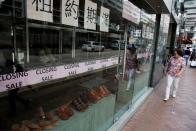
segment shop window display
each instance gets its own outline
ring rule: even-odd
[[[85,0],[80,1],[80,13],[78,13],[78,27],[62,24],[60,12],[60,2],[49,0],[52,3],[42,3],[44,8],[37,6],[34,16],[28,14],[27,22],[25,16],[19,20],[19,17],[14,17],[15,21],[13,30],[11,29],[13,22],[13,17],[7,16],[8,22],[1,19],[1,25],[5,28],[2,32],[7,37],[0,37],[0,45],[6,47],[1,49],[6,52],[5,59],[1,59],[1,76],[3,83],[1,81],[1,87],[7,81],[10,88],[18,88],[8,91],[2,90],[0,101],[1,108],[0,112],[1,116],[0,121],[0,130],[46,130],[48,129],[56,131],[65,130],[97,131],[98,130],[102,131],[108,129],[113,123],[113,116],[118,85],[116,78],[117,71],[119,50],[111,49],[111,43],[114,39],[118,40],[123,37],[123,29],[116,31],[116,28],[122,23],[114,21],[113,28],[107,23],[108,32],[106,31],[100,32],[100,28],[99,21],[97,21],[95,30],[84,29],[84,17],[82,14],[82,9],[84,11]],[[101,2],[93,1],[97,3],[97,14],[100,15],[101,7]],[[27,5],[33,7],[44,1],[39,1],[35,3]],[[10,2],[11,9],[5,8],[12,16],[12,2]],[[85,68],[89,66],[88,70],[81,68],[75,71],[74,69],[82,65]],[[107,12],[110,7],[106,4],[107,9],[103,8],[101,12]],[[49,17],[40,17],[37,13],[43,13]],[[6,60],[9,60],[10,64],[5,66]],[[7,5],[8,0],[1,2]],[[11,81],[11,78],[16,79],[17,82]],[[55,16],[50,15],[52,10]],[[62,72],[56,73],[61,68]],[[111,29],[114,33],[110,35]],[[32,72],[37,72],[33,76]],[[105,18],[112,17],[107,15]],[[3,70],[9,68],[9,71]],[[37,78],[42,75],[41,79]],[[21,12],[25,14],[25,10]],[[0,18],[4,18],[1,14]],[[124,51],[122,46],[121,51]],[[62,76],[63,73],[67,75]],[[71,70],[68,72],[65,70]]]
[[[153,39],[148,36],[142,38],[143,28],[141,21],[134,22],[123,17],[123,1],[110,0],[106,1],[84,0],[71,0],[57,1],[53,0],[41,1],[28,0],[26,4],[21,0],[22,5],[28,5],[27,12],[23,9],[17,12],[17,16],[14,15],[12,4],[9,0],[5,0],[0,7],[0,11],[7,13],[7,16],[0,14],[0,26],[5,27],[0,32],[6,37],[0,37],[0,44],[2,52],[6,52],[1,60],[1,79],[2,90],[0,101],[1,108],[0,113],[2,117],[0,119],[0,130],[37,130],[70,131],[75,130],[80,131],[103,131],[108,129],[130,106],[144,87],[147,86],[152,54]],[[127,46],[134,45],[137,62],[137,67],[133,76],[131,84],[125,70],[125,59]],[[145,34],[153,33],[153,23],[151,20],[146,27]],[[5,88],[15,88],[20,87],[15,89],[7,94]],[[8,59],[9,70],[5,72],[8,67],[4,65]],[[14,107],[10,112],[9,108],[9,104]],[[9,8],[3,6],[7,4]],[[139,14],[139,9],[135,12]],[[131,85],[128,90],[127,85]],[[1,124],[3,120],[5,124]],[[11,78],[15,79],[12,82]],[[8,102],[11,98],[11,103]]]
[[[103,72],[92,73],[78,78],[72,79],[66,81],[56,82],[52,84],[48,85],[42,86],[42,88],[37,88],[33,90],[29,90],[21,93],[19,95],[30,100],[28,107],[22,106],[16,100],[16,108],[17,112],[16,117],[12,116],[15,114],[8,114],[2,113],[9,109],[4,100],[8,98],[1,98],[1,107],[5,107],[1,109],[1,118],[4,122],[4,124],[0,126],[2,130],[22,130],[26,129],[35,130],[43,130],[50,129],[56,131],[62,130],[66,130],[70,131],[75,129],[83,131],[83,130],[88,131],[99,130],[97,129],[103,130],[107,129],[113,122],[113,113],[115,101],[115,93],[118,85],[117,80],[115,83],[115,78],[113,73],[116,73],[116,68],[105,69]],[[90,122],[93,125],[89,125]],[[6,112],[9,113],[14,113],[12,112]]]

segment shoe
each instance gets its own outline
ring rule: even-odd
[[[14,131],[19,131],[20,127],[20,125],[18,124],[14,124],[11,126],[11,130]]]
[[[102,97],[104,97],[108,95],[104,88],[101,86],[96,89],[96,90],[98,94]]]
[[[69,106],[63,106],[59,107],[56,111],[57,116],[58,115],[60,119],[64,120],[68,120],[74,113],[73,112]]]
[[[77,98],[72,101],[73,108],[80,112],[84,112],[85,110],[88,106],[85,104],[84,103],[80,98]]]
[[[30,131],[30,129],[26,126],[22,124],[23,125],[15,124],[13,126],[12,124],[11,130],[14,131]]]
[[[126,88],[126,91],[130,91],[130,89]]]
[[[39,123],[39,125],[42,129],[47,130],[51,130],[53,128],[52,124],[48,121],[44,120],[40,120]]]
[[[38,130],[36,131],[41,130],[41,127],[38,125],[28,120],[23,120],[22,123],[24,125],[30,129],[31,130]]]
[[[172,97],[175,98],[176,98],[176,94],[173,94]]]
[[[165,102],[169,100],[169,99],[170,98],[166,98],[162,100]]]
[[[105,91],[107,95],[110,95],[111,93],[105,85],[102,86]]]
[[[96,102],[100,100],[101,98],[95,90],[91,90],[89,93],[89,96],[95,100]]]
[[[59,119],[57,117],[56,118],[52,112],[50,112],[46,114],[46,120],[49,120],[53,126],[57,126],[59,123]]]

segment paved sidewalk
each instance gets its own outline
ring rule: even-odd
[[[171,98],[167,103],[163,102],[164,94],[164,89],[166,85],[165,79],[160,82],[158,86],[152,94],[140,108],[132,118],[127,124],[122,131],[196,131],[196,69],[192,69],[188,67],[184,73],[180,82],[180,86],[177,93],[177,97],[175,98]]]

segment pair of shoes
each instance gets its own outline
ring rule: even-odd
[[[75,99],[72,101],[72,104],[75,110],[76,109],[78,111],[83,112],[87,109],[88,105],[83,102],[80,97]]]
[[[56,111],[57,116],[58,115],[60,119],[64,120],[68,120],[74,113],[72,109],[68,106],[63,106],[59,107]]]

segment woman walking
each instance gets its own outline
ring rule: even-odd
[[[126,66],[125,66],[127,78],[128,78],[128,84],[126,90],[129,91],[132,87],[133,89],[134,83],[136,70],[138,67],[138,63],[137,58],[136,49],[133,44],[129,44],[127,48],[128,50],[127,49],[126,60]]]
[[[176,97],[176,93],[179,85],[179,81],[181,76],[183,72],[185,67],[185,63],[186,63],[183,57],[182,58],[183,52],[181,50],[177,49],[176,51],[175,49],[174,56],[169,59],[166,75],[167,75],[167,85],[165,95],[164,101],[167,101],[169,98],[170,94],[170,90],[173,83],[174,83],[174,88],[172,93],[172,97],[174,98]]]

